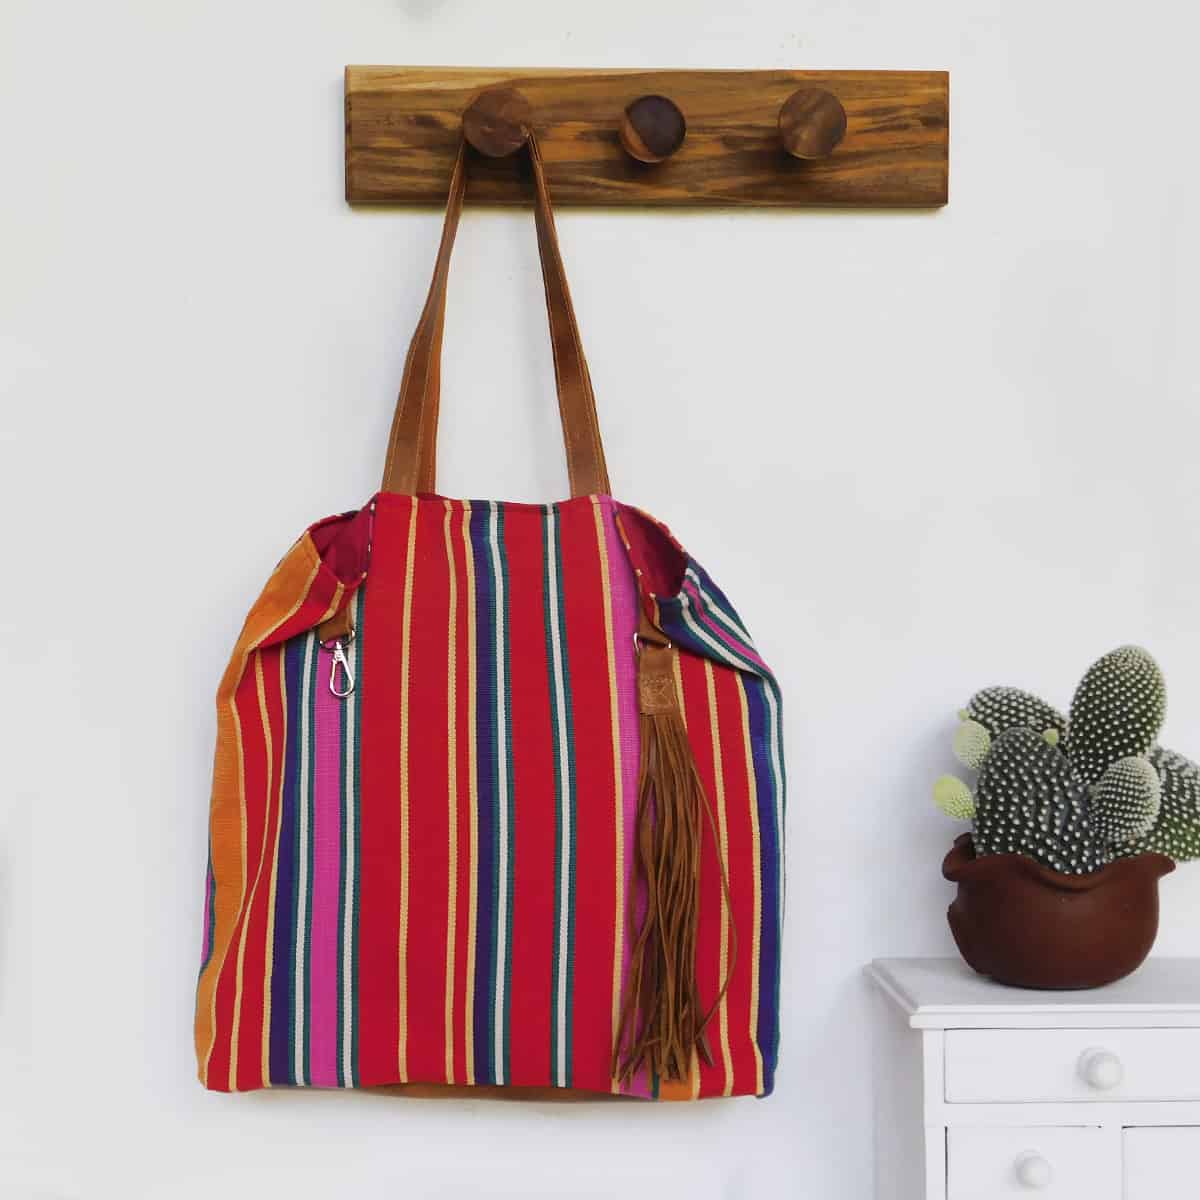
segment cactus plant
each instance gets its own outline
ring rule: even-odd
[[[1144,649],[1127,645],[1105,655],[1088,669],[1072,700],[1069,719],[1039,697],[1013,687],[992,687],[976,693],[961,712],[953,749],[961,763],[980,772],[974,794],[964,780],[945,775],[935,784],[935,803],[947,815],[972,822],[977,855],[1020,853],[1052,869],[1071,874],[1089,874],[1120,858],[1154,851],[1178,861],[1200,858],[1200,766],[1156,744],[1166,711],[1166,690],[1158,665]]]

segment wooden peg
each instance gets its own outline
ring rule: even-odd
[[[464,136],[473,147],[487,157],[500,158],[513,154],[527,143],[532,121],[532,107],[524,95],[516,88],[500,86],[483,90],[464,111],[462,123]]]
[[[632,158],[647,164],[660,163],[678,150],[686,135],[686,121],[679,107],[664,95],[643,95],[627,106],[622,117],[619,134],[622,147]]]
[[[827,157],[844,138],[847,127],[846,111],[836,96],[821,88],[804,88],[793,93],[781,108],[779,116],[779,131],[785,150],[794,157],[807,160]]]

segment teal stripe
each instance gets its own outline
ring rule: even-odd
[[[564,600],[562,592],[561,527],[556,506],[546,506],[543,524],[544,608],[547,665],[550,676],[550,709],[554,767],[556,819],[555,828],[555,928],[552,959],[553,1013],[551,1033],[551,1058],[553,1079],[557,1086],[571,1087],[573,936],[574,779],[573,766],[574,741]]]
[[[552,975],[550,1037],[551,1082],[558,1085],[561,1077],[559,1014],[560,976],[562,968],[560,960],[560,932],[559,923],[563,882],[562,863],[562,843],[563,833],[560,722],[558,690],[558,675],[555,659],[556,647],[551,622],[551,608],[557,609],[556,586],[551,563],[551,546],[556,540],[553,533],[554,509],[548,506],[544,509],[543,526],[543,623],[546,639],[546,662],[549,678],[550,718],[555,798],[554,888],[554,931],[552,941]]]

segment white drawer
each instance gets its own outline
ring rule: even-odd
[[[945,1093],[948,1103],[1069,1101],[1179,1101],[1200,1099],[1200,1029],[1098,1029],[948,1030],[945,1035]]]
[[[1047,1200],[1122,1200],[1119,1139],[1098,1128],[1008,1128],[958,1127],[948,1130],[948,1200],[1009,1200],[1020,1197],[1041,1197]]]
[[[1124,1200],[1195,1200],[1197,1193],[1196,1165],[1200,1160],[1200,1128],[1126,1129],[1124,1137],[1125,1181]]]

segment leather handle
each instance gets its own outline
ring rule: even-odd
[[[466,144],[460,146],[451,179],[444,227],[428,296],[409,349],[389,440],[382,490],[410,494],[435,491],[437,430],[440,399],[440,366],[449,265],[466,191]],[[527,143],[535,185],[535,218],[552,345],[557,391],[572,496],[611,493],[591,383],[561,258],[539,147],[532,132]]]

